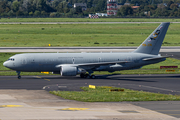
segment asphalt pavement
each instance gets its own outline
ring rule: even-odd
[[[89,84],[101,86],[112,86],[121,87],[129,89],[140,90],[158,93],[169,94],[176,94],[180,95],[180,86],[179,88],[180,82],[180,74],[160,74],[162,75],[156,74],[158,75],[98,75],[97,74],[96,79],[85,79],[78,77],[80,76],[72,77],[63,77],[59,75],[60,76],[22,76],[22,79],[17,79],[17,76],[0,76],[0,89],[19,89],[36,90],[40,90],[44,89],[49,91],[56,90],[61,90],[76,91],[80,90],[79,87],[84,86],[88,86]]]

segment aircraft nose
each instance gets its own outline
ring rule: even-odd
[[[3,66],[8,67],[8,62],[7,61],[3,63]]]

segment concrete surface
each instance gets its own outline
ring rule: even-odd
[[[175,120],[179,119],[165,114],[164,114],[144,108],[128,103],[124,102],[108,103],[90,103],[65,100],[59,97],[50,94],[46,91],[42,90],[0,90],[0,96],[4,99],[0,99],[0,105],[20,105],[23,107],[4,107],[0,108],[0,119],[4,120],[9,119],[7,120],[13,119],[11,120],[28,119],[34,120],[41,119],[54,119],[58,120],[67,119],[79,119],[77,120],[84,119],[97,119],[110,119],[115,120],[113,119],[120,120],[171,120]],[[77,110],[73,111],[69,110],[62,110],[66,108],[88,108],[85,110]]]

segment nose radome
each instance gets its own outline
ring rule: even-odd
[[[7,61],[3,63],[3,66],[7,67]]]

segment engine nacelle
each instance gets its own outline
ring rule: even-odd
[[[60,69],[61,76],[76,76],[77,74],[77,70],[78,72],[77,67],[67,66],[61,66],[61,71]]]

